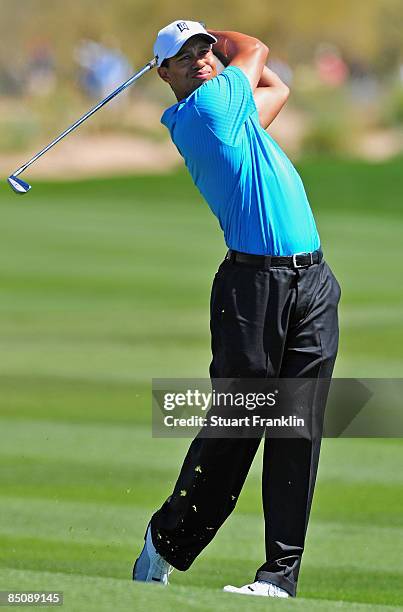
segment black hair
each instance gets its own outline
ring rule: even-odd
[[[161,64],[161,67],[168,68],[169,68],[169,60],[167,57],[166,60],[165,58]]]

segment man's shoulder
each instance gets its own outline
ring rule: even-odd
[[[196,91],[193,99],[196,105],[207,98],[213,96],[222,96],[232,92],[237,89],[241,89],[245,87],[250,87],[249,82],[244,72],[237,66],[229,65],[221,73],[205,83],[199,88]]]
[[[174,104],[166,109],[163,113],[160,120],[162,124],[169,128],[176,113],[177,108],[178,104]]]
[[[234,146],[238,143],[246,121],[256,110],[252,91],[247,76],[239,67],[231,65],[224,69],[220,74],[203,84],[185,99],[170,107],[165,111],[161,119],[162,123],[169,129],[172,138],[176,142],[189,139],[191,133],[194,141],[198,130],[205,134],[209,131],[223,143]]]
[[[213,83],[217,83],[221,81],[240,81],[248,83],[248,80],[246,75],[242,69],[235,65],[229,65],[224,69],[212,79],[204,84],[204,87],[207,87]]]
[[[193,111],[194,105],[191,100],[192,96],[191,96],[173,105],[165,110],[161,118],[161,123],[164,125],[172,132],[173,128],[178,126],[182,126],[186,125],[190,121],[194,121],[196,115]]]
[[[215,104],[214,98],[219,98],[223,102],[223,97],[226,97],[227,93],[235,93],[244,87],[249,88],[249,82],[244,72],[237,66],[230,65],[219,74],[202,85],[183,100],[174,104],[166,109],[161,118],[161,122],[168,127],[175,119],[179,115],[185,116],[187,110],[194,108],[199,109],[208,106]]]

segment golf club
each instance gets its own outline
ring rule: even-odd
[[[157,59],[153,58],[152,60],[125,82],[106,97],[63,132],[56,138],[27,162],[10,175],[8,179],[8,183],[15,193],[20,194],[25,194],[31,189],[31,185],[17,177],[23,172],[32,164],[61,140],[85,121],[97,111],[125,89],[135,82],[137,80],[144,74],[153,68],[157,63]]]

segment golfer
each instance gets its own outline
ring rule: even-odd
[[[158,74],[174,91],[177,102],[164,112],[161,121],[168,129],[196,185],[220,223],[229,250],[213,281],[211,301],[212,378],[295,378],[330,379],[337,353],[339,285],[324,259],[315,222],[301,179],[289,159],[265,130],[281,110],[289,95],[288,87],[266,66],[268,47],[257,39],[237,32],[207,30],[198,22],[176,21],[159,31],[154,49],[158,62]],[[172,494],[152,517],[145,534],[145,544],[133,570],[133,580],[167,583],[171,569],[186,570],[211,540],[234,508],[260,441],[255,438],[196,438],[191,444]],[[265,438],[262,483],[266,557],[251,583],[238,587],[227,585],[224,591],[255,596],[282,597],[295,596],[318,465],[322,431],[321,427],[309,438]],[[316,409],[323,415],[326,399],[322,397]],[[219,58],[225,69],[218,75],[215,56]]]

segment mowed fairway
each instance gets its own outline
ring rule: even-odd
[[[210,356],[208,310],[211,279],[225,250],[218,225],[184,172],[172,175],[55,184],[34,183],[32,193],[18,198],[5,185],[0,188],[0,338],[1,346],[0,391],[0,590],[63,590],[66,611],[148,610],[223,611],[242,610],[397,610],[403,607],[403,445],[400,440],[325,440],[297,598],[290,601],[243,598],[221,592],[222,586],[250,581],[263,559],[263,526],[260,497],[260,454],[256,460],[235,512],[212,543],[187,573],[173,572],[169,589],[130,582],[131,565],[141,547],[144,530],[150,515],[170,493],[189,441],[151,438],[151,377],[207,377]],[[403,190],[402,159],[378,166],[342,161],[306,161],[300,168],[314,209],[326,257],[342,285],[340,354],[335,374],[348,377],[401,377],[403,373],[402,194]]]

